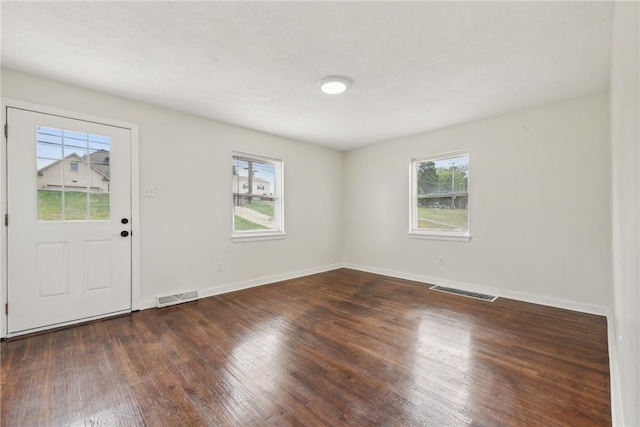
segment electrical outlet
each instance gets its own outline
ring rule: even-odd
[[[223,264],[224,263],[220,262],[218,263],[217,264],[217,270],[218,272],[222,272],[224,270],[223,265]]]
[[[438,256],[438,264],[440,265],[444,265],[444,257],[442,256]]]

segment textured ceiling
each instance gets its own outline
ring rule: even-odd
[[[158,2],[2,2],[2,66],[250,128],[345,150],[524,108],[567,99],[608,89],[614,2]],[[332,96],[323,94],[317,88],[318,79],[334,74],[349,76],[354,83],[345,94]]]

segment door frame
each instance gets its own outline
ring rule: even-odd
[[[8,297],[8,276],[7,272],[8,260],[8,228],[4,224],[4,216],[7,212],[7,197],[8,193],[7,178],[7,138],[5,134],[4,127],[7,122],[7,108],[14,108],[107,125],[129,129],[131,133],[131,241],[131,311],[137,311],[140,307],[140,209],[139,170],[139,139],[138,124],[94,115],[7,98],[1,98],[1,104],[2,144],[0,148],[0,199],[1,226],[0,263],[0,338],[7,338],[7,324],[8,316],[4,308]],[[72,324],[78,322],[69,322],[66,324]]]

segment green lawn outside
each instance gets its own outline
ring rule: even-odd
[[[421,207],[418,210],[418,227],[424,229],[439,229],[443,230],[466,229],[468,228],[468,210],[463,209],[425,208]]]
[[[268,229],[268,228],[259,224],[250,221],[243,218],[239,216],[235,215],[234,218],[234,231],[242,231],[262,229]]]
[[[275,207],[274,201],[254,200],[250,202],[246,201],[243,206],[246,208],[251,209],[258,212],[268,216],[273,219],[274,215],[274,205]]]
[[[110,194],[98,193],[70,192],[50,191],[38,190],[38,208],[37,219],[40,221],[59,221],[63,220],[62,209],[62,198],[64,193],[65,203],[65,213],[64,220],[87,220],[87,196],[88,194],[90,203],[89,207],[90,211],[89,220],[109,220],[110,216]]]

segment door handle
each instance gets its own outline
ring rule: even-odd
[[[123,231],[119,234],[123,237],[125,237],[129,236],[129,232],[127,231]]]
[[[122,218],[121,221],[122,224],[126,224],[130,221],[126,218]]]

